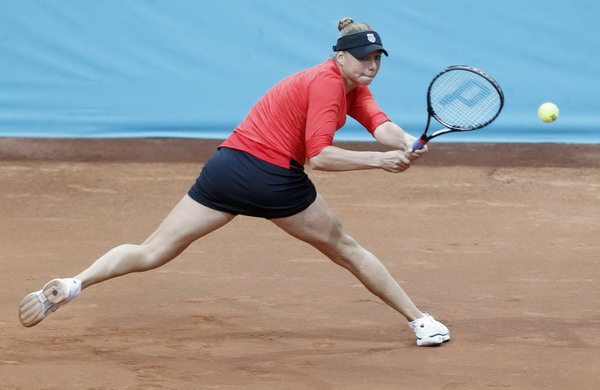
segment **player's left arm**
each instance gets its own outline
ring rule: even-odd
[[[374,138],[381,144],[388,147],[405,151],[410,150],[413,143],[417,138],[405,131],[405,130],[395,123],[390,121],[387,121],[377,126],[373,133]]]
[[[387,147],[402,151],[409,152],[413,143],[417,138],[408,133],[398,125],[390,120],[377,103],[368,87],[364,87],[355,89],[348,97],[350,103],[348,113],[351,116],[364,126],[373,136],[379,143]],[[418,158],[416,153],[413,157]]]

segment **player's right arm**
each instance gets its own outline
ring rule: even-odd
[[[402,172],[409,168],[411,160],[406,153],[399,151],[378,152],[376,151],[353,151],[334,146],[326,146],[319,153],[308,160],[309,165],[312,169],[326,171],[344,171],[374,169],[382,169],[389,172]]]

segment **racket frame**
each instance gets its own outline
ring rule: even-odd
[[[504,94],[499,84],[489,75],[477,68],[466,65],[453,65],[444,69],[435,76],[428,87],[427,96],[427,107],[428,117],[425,129],[420,138],[415,141],[412,148],[414,150],[420,149],[432,139],[440,135],[455,132],[470,131],[482,128],[488,125],[496,119],[500,113],[504,105]],[[485,122],[476,126],[464,127],[457,127],[450,124],[438,117],[432,107],[430,96],[432,87],[439,77],[448,72],[457,70],[470,71],[482,77],[488,81],[498,93],[500,100],[500,106],[497,112],[492,118]],[[428,132],[432,117],[447,128],[435,132],[429,135],[426,133]]]

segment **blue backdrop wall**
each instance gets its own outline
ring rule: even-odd
[[[600,127],[596,119],[600,81],[600,34],[596,25],[600,2],[589,0],[508,0],[493,2],[474,0],[333,1],[311,0],[296,1],[272,0],[235,1],[171,0],[0,0],[0,136],[57,137],[183,137],[224,138],[271,85],[288,75],[328,59],[337,37],[337,20],[345,16],[370,23],[381,35],[390,57],[383,60],[382,69],[371,87],[380,105],[393,120],[416,135],[426,123],[425,94],[429,81],[440,69],[453,64],[469,64],[481,68],[498,80],[506,94],[506,107],[497,121],[483,131],[445,136],[444,141],[600,143]],[[536,118],[537,107],[545,101],[553,101],[562,109],[559,121],[547,125]],[[336,139],[370,140],[370,136],[351,120]]]

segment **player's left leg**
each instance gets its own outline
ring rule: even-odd
[[[347,269],[357,277],[367,289],[393,308],[405,316],[416,335],[418,345],[437,345],[445,341],[449,340],[450,336],[447,328],[427,314],[421,312],[377,257],[362,247],[359,243],[346,233],[341,223],[322,197],[318,195],[314,203],[305,210],[290,217],[271,220],[278,226],[291,235],[312,245],[338,264]]]
[[[365,249],[355,240],[347,234],[339,220],[322,197],[318,195],[316,200],[306,210],[289,217],[271,220],[278,226],[291,235],[312,245],[336,263],[347,269],[352,273],[364,284],[366,288],[411,321],[424,316],[377,257]]]

